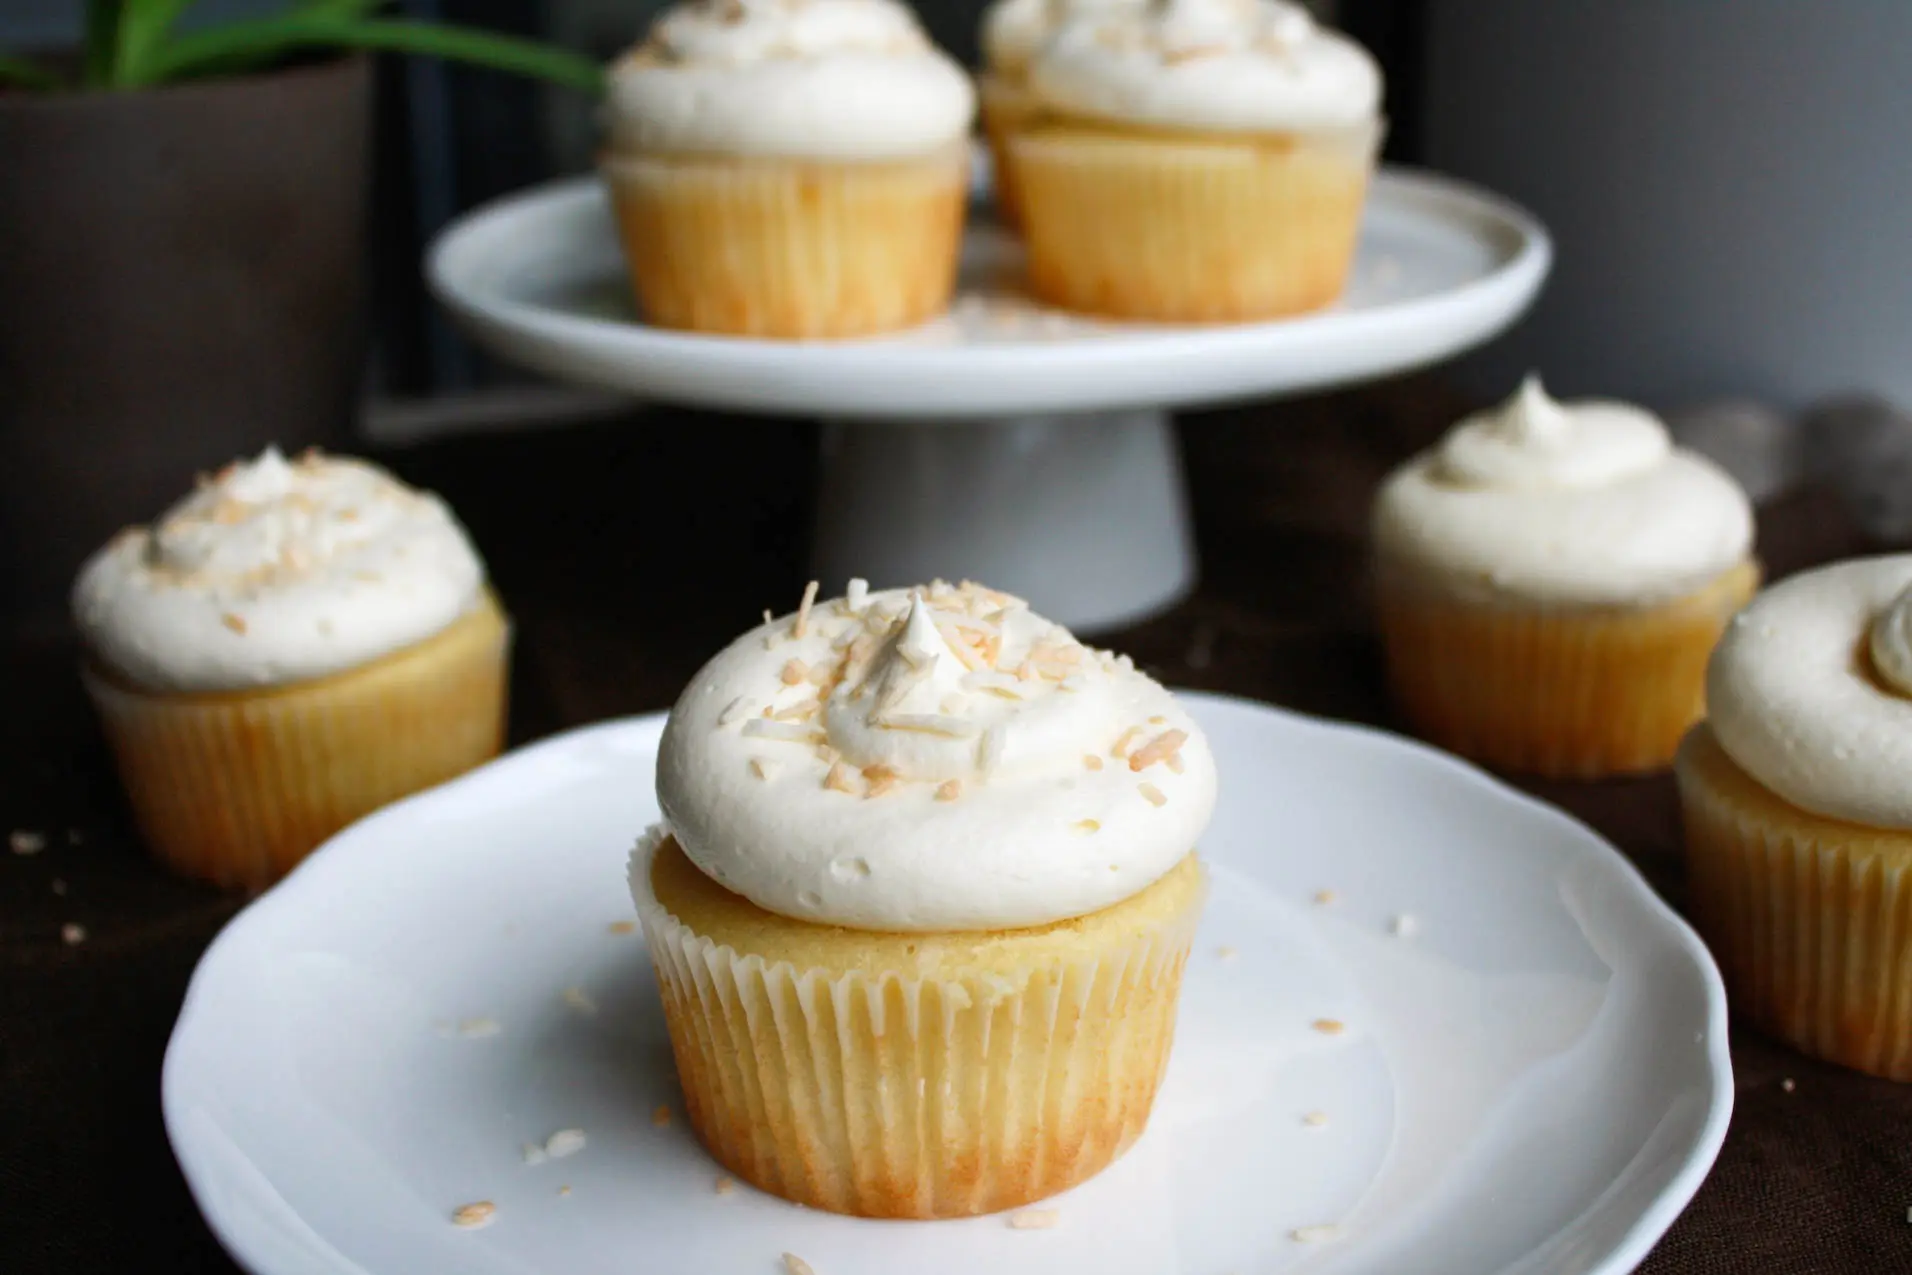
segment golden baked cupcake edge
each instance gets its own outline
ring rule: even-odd
[[[1692,730],[1677,759],[1694,920],[1720,962],[1736,1012],[1809,1054],[1889,1079],[1912,1080],[1912,788],[1905,780],[1912,771],[1912,554],[1847,561],[1791,577],[1766,591],[1736,617],[1718,645],[1708,672],[1708,720]]]
[[[1644,409],[1606,400],[1557,403],[1532,376],[1506,403],[1461,421],[1441,442],[1390,474],[1376,497],[1372,519],[1377,620],[1390,682],[1409,723],[1425,738],[1451,751],[1507,770],[1580,778],[1659,769],[1670,763],[1684,733],[1703,713],[1706,662],[1722,629],[1758,587],[1750,501],[1731,478],[1704,458],[1673,446],[1663,424]]]
[[[601,163],[634,288],[647,321],[668,328],[779,339],[841,338],[888,332],[919,324],[947,308],[954,286],[968,192],[970,131],[976,96],[968,76],[928,41],[908,8],[891,0],[687,0],[659,16],[645,41],[611,67],[606,112],[609,138]]]
[[[380,806],[453,777],[496,755],[503,742],[510,628],[469,539],[441,500],[406,487],[367,462],[310,453],[291,461],[270,449],[258,459],[231,464],[149,526],[126,529],[86,563],[74,586],[73,609],[85,654],[81,677],[101,719],[142,835],[156,856],[183,875],[256,891],[277,880],[327,837]]]
[[[667,822],[645,836],[631,862],[631,888],[645,926],[693,1128],[725,1167],[769,1191],[817,1208],[873,1216],[933,1219],[1001,1210],[1051,1195],[1100,1171],[1142,1131],[1168,1053],[1180,978],[1206,888],[1193,848],[1214,807],[1215,767],[1199,728],[1164,690],[1120,658],[1085,647],[1016,600],[973,585],[868,593],[857,583],[848,595],[766,623],[722,651],[679,698],[660,746],[657,789]]]

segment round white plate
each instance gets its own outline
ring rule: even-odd
[[[356,825],[234,921],[201,961],[169,1049],[163,1087],[167,1130],[198,1204],[233,1254],[259,1275],[413,1275],[417,1272],[776,1274],[787,1251],[825,1275],[1014,1275],[1093,1270],[1102,1275],[1263,1275],[1275,1271],[1569,1274],[1631,1270],[1694,1192],[1720,1146],[1732,1101],[1722,986],[1702,946],[1615,851],[1582,826],[1435,752],[1366,730],[1321,724],[1236,700],[1190,696],[1222,762],[1223,801],[1205,846],[1215,890],[1187,976],[1177,1044],[1150,1128],[1130,1154],[1099,1178],[1053,1201],[1053,1229],[1011,1229],[1001,1216],[942,1223],[871,1222],[807,1211],[741,1186],[729,1193],[680,1118],[656,1127],[652,1110],[678,1099],[643,939],[611,928],[632,914],[622,878],[628,845],[656,812],[650,788],[660,717],[606,724],[547,741]],[[588,1139],[578,1154],[530,1165],[521,1148],[573,1127]],[[488,1228],[455,1228],[452,1211],[480,1199],[497,1205]],[[1337,1036],[1310,1028],[1327,1017],[1347,1025]]]
[[[1153,327],[1086,320],[1039,307],[1021,295],[1021,246],[984,216],[974,217],[966,241],[961,295],[950,315],[910,332],[880,339],[802,343],[699,336],[648,327],[635,315],[603,188],[596,177],[568,180],[494,202],[460,219],[433,244],[426,267],[434,293],[478,340],[502,357],[568,381],[708,406],[768,412],[903,421],[1192,405],[1306,390],[1368,379],[1439,361],[1491,338],[1526,310],[1547,274],[1552,247],[1540,223],[1513,204],[1451,179],[1388,169],[1373,184],[1351,283],[1344,301],[1327,311],[1279,322],[1217,327]]]

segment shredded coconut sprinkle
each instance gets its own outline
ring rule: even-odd
[[[1141,733],[1142,728],[1138,726],[1130,726],[1116,740],[1110,750],[1112,757],[1123,758],[1127,756],[1129,747],[1135,736]]]
[[[957,739],[974,738],[978,733],[974,724],[958,717],[929,714],[890,714],[871,718],[871,724],[882,729],[922,733]]]
[[[794,637],[802,638],[807,634],[809,617],[819,589],[819,581],[811,580],[806,584],[792,630]]]
[[[962,790],[961,780],[951,779],[943,783],[936,789],[935,798],[939,801],[954,801],[960,797]]]
[[[1083,819],[1074,823],[1072,827],[1079,831],[1091,834],[1099,831],[1101,826],[1100,822],[1094,819]]]
[[[1176,728],[1161,733],[1131,755],[1128,761],[1131,771],[1139,772],[1158,762],[1166,760],[1177,753],[1188,738],[1187,732]]]
[[[823,788],[854,795],[856,791],[850,780],[851,771],[839,760],[831,765],[823,781]]]
[[[1008,1228],[1016,1230],[1028,1230],[1049,1229],[1055,1227],[1059,1221],[1059,1210],[1052,1208],[1046,1209],[1023,1209],[1012,1214],[1008,1220]]]
[[[815,1275],[813,1268],[801,1258],[789,1252],[782,1253],[782,1259],[786,1275]]]
[[[1327,1035],[1339,1035],[1345,1032],[1346,1028],[1345,1024],[1338,1019],[1322,1018],[1314,1021],[1311,1025],[1314,1031]]]
[[[1139,794],[1152,805],[1159,808],[1165,805],[1167,801],[1167,797],[1161,790],[1151,783],[1143,783],[1137,786]]]
[[[1085,754],[1083,760],[1085,767],[1091,771],[1099,771],[1103,769],[1103,761],[1099,756],[1092,754]]]
[[[993,772],[1000,761],[1004,749],[1006,732],[1002,723],[991,724],[984,732],[978,754],[978,769],[985,776]]]
[[[753,718],[745,722],[741,732],[744,737],[776,740],[801,743],[819,743],[824,741],[825,735],[813,726],[801,723],[775,721],[762,718]]]
[[[468,1229],[474,1229],[486,1226],[495,1220],[497,1210],[495,1204],[488,1200],[470,1203],[459,1207],[452,1213],[451,1220],[457,1226]]]

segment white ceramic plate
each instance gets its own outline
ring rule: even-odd
[[[935,419],[1190,405],[1312,389],[1387,375],[1441,360],[1489,339],[1526,310],[1548,272],[1552,250],[1544,228],[1526,211],[1478,189],[1430,174],[1387,169],[1374,181],[1349,290],[1340,304],[1319,313],[1273,323],[1175,328],[1089,321],[1042,308],[1021,295],[1021,246],[984,216],[971,219],[959,299],[950,315],[910,332],[880,339],[837,342],[763,341],[704,336],[647,327],[635,314],[603,187],[595,177],[565,181],[499,200],[461,218],[434,243],[426,264],[434,293],[477,339],[502,357],[567,381],[713,407],[911,422]]]
[[[1223,802],[1204,845],[1216,886],[1188,976],[1174,1057],[1148,1133],[1111,1171],[1057,1200],[1053,1229],[1016,1230],[998,1216],[947,1223],[870,1222],[806,1211],[742,1187],[729,1194],[681,1120],[655,1128],[653,1107],[677,1101],[671,1062],[641,937],[610,928],[631,914],[623,882],[626,847],[656,812],[650,788],[660,717],[610,723],[542,743],[354,826],[232,923],[201,962],[168,1052],[163,1089],[168,1132],[196,1199],[233,1254],[259,1275],[660,1272],[776,1275],[780,1253],[798,1253],[821,1275],[1010,1275],[1093,1270],[1102,1275],[1252,1275],[1278,1271],[1568,1274],[1630,1270],[1691,1196],[1719,1148],[1732,1102],[1722,986],[1703,948],[1612,848],[1583,827],[1426,748],[1225,698],[1190,696],[1222,762]],[[520,1148],[567,1127],[587,1133],[578,1155],[527,1165]],[[452,1210],[477,1199],[496,1202],[494,1224],[476,1231],[452,1226]],[[1348,1025],[1333,1037],[1310,1029],[1322,1017]]]

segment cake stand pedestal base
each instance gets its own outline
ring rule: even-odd
[[[984,421],[829,423],[824,430],[822,488],[812,562],[827,595],[857,575],[879,588],[943,579],[971,579],[1038,602],[1042,614],[1084,633],[1118,629],[1171,607],[1193,589],[1196,562],[1179,454],[1165,411],[1132,410],[1089,414],[1031,415]]]

